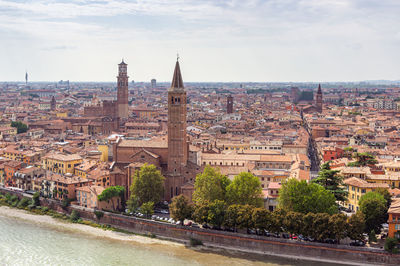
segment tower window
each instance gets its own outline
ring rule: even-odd
[[[176,191],[175,195],[178,195],[178,187],[176,187],[176,190],[175,193]]]

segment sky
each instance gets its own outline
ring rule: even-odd
[[[109,0],[82,0],[22,1],[0,0],[0,81],[23,81],[27,70],[31,81],[116,81],[117,65],[123,59],[127,63],[130,80],[145,81],[155,78],[159,81],[170,81],[178,52],[184,81],[197,82],[247,82],[312,81],[316,82],[374,80],[379,79],[400,80],[400,0],[215,0],[143,0],[131,1]]]

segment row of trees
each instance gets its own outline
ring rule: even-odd
[[[320,241],[330,238],[339,241],[347,236],[355,240],[361,240],[363,236],[365,222],[363,213],[359,212],[349,218],[343,214],[314,213],[310,212],[306,213],[290,211],[286,211],[282,208],[272,212],[262,207],[256,207],[249,205],[234,204],[229,206],[221,200],[216,200],[208,205],[204,204],[199,206],[192,205],[185,196],[181,195],[174,198],[170,206],[171,216],[176,220],[180,220],[183,224],[184,219],[192,219],[196,222],[203,224],[205,223],[218,228],[224,227],[231,230],[254,228],[275,233],[285,232],[293,234],[300,234],[311,237]]]

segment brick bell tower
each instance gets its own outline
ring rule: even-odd
[[[179,57],[176,62],[173,78],[171,86],[168,90],[168,173],[166,180],[165,198],[169,200],[173,197],[181,193],[180,189],[184,182],[183,172],[188,160],[188,147],[186,131],[186,112],[187,114],[186,106],[187,98],[181,74],[179,62]]]
[[[321,85],[319,84],[316,97],[316,106],[317,112],[322,113],[323,109],[323,98],[322,94]]]
[[[119,67],[119,74],[117,77],[117,107],[118,117],[122,119],[127,118],[128,118],[128,99],[129,95],[128,90],[128,82],[127,69],[127,65],[122,59],[122,62],[118,65]]]

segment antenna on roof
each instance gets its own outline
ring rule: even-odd
[[[179,61],[179,53],[177,53],[177,61]]]

